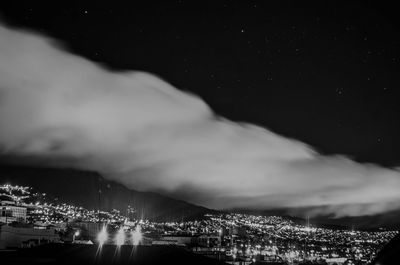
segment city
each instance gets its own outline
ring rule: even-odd
[[[28,248],[48,243],[71,244],[126,245],[164,245],[180,247],[197,254],[203,255],[232,264],[267,264],[273,262],[292,264],[310,263],[317,264],[366,264],[372,261],[379,250],[399,232],[382,229],[378,231],[366,231],[331,229],[299,224],[287,218],[278,216],[259,216],[235,213],[206,214],[202,219],[177,222],[159,222],[140,219],[134,208],[128,208],[125,215],[116,210],[110,212],[84,208],[48,199],[46,195],[29,187],[4,184],[0,186],[1,211],[0,216],[0,249]]]

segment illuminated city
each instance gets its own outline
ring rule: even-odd
[[[26,221],[20,220],[13,216],[13,211],[1,215],[8,218],[6,226],[24,226],[38,229],[55,228],[55,233],[59,236],[57,243],[70,242],[72,233],[72,243],[77,244],[87,243],[103,245],[108,244],[119,246],[124,245],[173,245],[182,247],[194,252],[234,263],[241,261],[250,263],[258,260],[269,261],[282,261],[290,264],[303,261],[334,261],[343,263],[348,260],[358,261],[365,264],[371,261],[379,250],[399,232],[386,230],[371,232],[364,231],[338,230],[300,225],[288,219],[277,216],[259,216],[233,213],[207,214],[200,220],[177,222],[154,222],[122,216],[117,210],[110,212],[91,210],[63,203],[57,204],[47,201],[46,194],[36,192],[31,188],[6,184],[0,186],[0,198],[10,198],[2,201],[3,208],[9,206],[27,208]]]

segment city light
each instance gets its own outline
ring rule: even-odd
[[[75,243],[76,236],[77,238],[80,234],[80,231],[78,230],[74,232],[76,233],[73,234],[73,243]]]
[[[133,246],[134,245],[138,245],[142,239],[142,236],[141,229],[140,225],[137,225],[135,229],[131,231],[131,237]]]
[[[129,220],[118,211],[101,211],[101,217],[96,210],[90,210],[70,204],[59,202],[49,202],[39,193],[28,187],[5,185],[0,185],[0,194],[18,202],[12,202],[4,201],[0,203],[15,214],[22,214],[21,217],[30,223],[48,223],[66,231],[71,226],[73,243],[82,245],[87,239],[88,233],[83,233],[82,228],[65,220],[79,220],[84,224],[97,228],[99,223],[106,224],[97,235],[98,248],[95,255],[100,257],[103,244],[117,244],[116,255],[120,254],[121,246],[128,242],[134,246],[141,244],[176,244],[182,245],[179,241],[191,236],[190,243],[183,244],[196,244],[203,247],[192,251],[200,254],[211,251],[218,252],[228,260],[234,260],[241,259],[252,260],[258,255],[268,257],[278,257],[286,261],[291,261],[295,259],[302,259],[306,260],[318,258],[324,260],[339,259],[342,263],[347,259],[359,261],[363,264],[372,260],[379,250],[392,238],[397,235],[398,231],[389,230],[373,231],[364,231],[341,229],[334,229],[302,224],[280,216],[260,216],[234,213],[216,214],[206,214],[207,219],[202,221],[160,222],[138,219]],[[145,233],[150,235],[146,242],[142,242]],[[17,221],[16,217],[10,215],[7,219]],[[34,205],[39,195],[43,200]],[[126,235],[124,229],[130,230],[130,236]],[[151,234],[159,235],[157,239],[153,239]],[[116,231],[111,235],[106,231]],[[23,212],[19,212],[23,208],[27,208]],[[132,253],[137,248],[133,247]],[[75,241],[75,237],[81,239]]]
[[[121,227],[117,233],[115,238],[115,242],[117,246],[120,246],[124,244],[125,240],[125,233],[122,227]]]
[[[107,230],[106,232],[106,226],[103,226],[102,230],[100,232],[97,237],[97,239],[101,247],[107,240],[108,238]]]

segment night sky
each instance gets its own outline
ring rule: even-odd
[[[225,1],[198,2],[188,1],[162,1],[158,3],[119,5],[112,3],[102,6],[61,3],[40,6],[30,1],[15,6],[1,7],[1,19],[9,25],[29,28],[61,40],[69,50],[116,70],[142,70],[154,73],[181,89],[199,95],[216,113],[235,121],[244,121],[260,125],[282,135],[301,140],[325,154],[344,154],[358,161],[378,163],[387,166],[399,166],[400,128],[399,124],[400,46],[399,24],[390,6],[383,7],[368,1],[354,1],[344,4],[336,4],[332,1],[305,5],[282,0],[278,6],[261,1],[243,1],[236,3]]]

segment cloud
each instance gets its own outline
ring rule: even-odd
[[[313,214],[332,213],[338,216],[373,214],[399,208],[400,190],[400,171],[368,164],[360,164],[342,156],[322,156],[304,143],[283,137],[263,128],[245,123],[235,123],[218,116],[197,96],[178,90],[159,78],[145,72],[112,72],[88,60],[64,51],[51,39],[25,31],[19,31],[0,26],[0,149],[3,154],[59,158],[60,162],[73,161],[71,166],[99,171],[109,178],[120,182],[131,188],[161,192],[213,208],[245,207],[262,209],[288,207],[315,207]],[[74,158],[68,161],[65,157]]]

